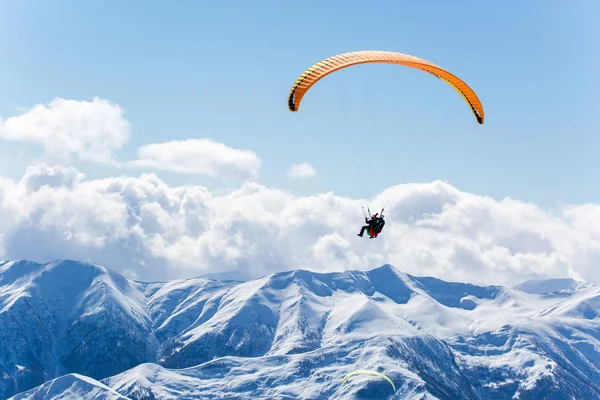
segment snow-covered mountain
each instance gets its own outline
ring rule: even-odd
[[[495,286],[486,287],[407,275],[388,265],[368,271],[352,271],[324,274],[298,270],[242,282],[199,278],[161,283],[144,283],[130,280],[101,266],[70,261],[43,264],[21,261],[0,263],[0,399],[17,394],[14,399],[94,398],[111,399],[226,399],[352,399],[356,398],[419,399],[600,398],[600,286],[566,281],[528,282],[514,288]],[[342,384],[343,375],[358,368],[380,371],[393,380],[396,390],[384,379],[371,375],[356,375]]]
[[[515,286],[514,288],[532,294],[544,294],[566,290],[569,291],[586,284],[584,282],[580,282],[570,278],[565,278],[563,279],[536,279],[527,281]]]

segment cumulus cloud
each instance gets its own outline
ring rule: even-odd
[[[253,151],[235,149],[207,138],[201,139],[192,139],[151,144],[138,148],[138,159],[128,163],[133,166],[159,169],[183,173],[204,175],[214,178],[229,180],[243,180],[254,179],[258,177],[261,161]]]
[[[65,168],[56,166],[50,167],[42,164],[34,168],[27,169],[21,181],[22,188],[28,192],[38,192],[43,186],[47,186],[57,188],[62,186],[72,188],[81,180],[84,178],[84,174],[72,167]]]
[[[208,138],[183,140],[149,144],[138,148],[138,156],[136,160],[120,163],[114,159],[114,152],[119,149],[130,139],[130,126],[119,106],[103,99],[95,98],[90,101],[69,100],[57,98],[48,103],[35,105],[32,109],[22,109],[20,114],[6,119],[0,118],[0,139],[33,143],[44,147],[47,160],[58,158],[69,161],[71,156],[84,160],[120,167],[136,167],[156,169],[189,174],[197,174],[227,181],[240,181],[258,179],[261,164],[260,158],[252,151],[232,148]]]
[[[408,273],[476,283],[512,285],[531,278],[568,276],[600,282],[600,204],[567,206],[554,216],[531,204],[508,198],[499,200],[464,192],[444,182],[393,186],[369,201],[372,207],[386,206],[387,227],[377,240],[356,237],[362,221],[362,201],[336,196],[331,193],[300,197],[255,183],[247,183],[230,193],[217,195],[200,186],[171,187],[152,174],[143,174],[139,178],[123,177],[89,180],[73,168],[36,166],[29,168],[20,181],[0,179],[0,258],[46,261],[59,258],[71,258],[97,262],[145,280],[166,279],[232,270],[242,270],[254,275],[299,268],[321,271],[373,268],[387,262]]]
[[[294,164],[288,172],[288,176],[295,179],[304,179],[311,178],[316,176],[317,172],[310,164],[306,163],[302,163],[300,164]]]
[[[80,101],[57,98],[46,104],[39,104],[28,110],[24,110],[21,114],[5,119],[0,119],[0,139],[28,142],[43,146],[47,154],[63,157],[75,155],[81,159],[107,164],[114,162],[112,152],[122,146],[129,138],[129,124],[124,117],[122,109],[117,105],[111,103],[107,100],[96,98],[91,101]]]

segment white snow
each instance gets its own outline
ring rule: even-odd
[[[100,266],[69,261],[40,264],[23,261],[0,264],[0,346],[0,390],[10,395],[31,388],[33,383],[42,384],[13,398],[23,399],[44,396],[52,400],[87,395],[95,398],[148,397],[167,399],[223,398],[348,399],[363,396],[400,399],[541,397],[553,392],[581,398],[600,398],[600,286],[564,280],[526,283],[513,288],[479,286],[411,276],[387,265],[368,271],[320,274],[303,270],[280,273],[245,282],[217,281],[205,278],[149,283],[132,281]],[[393,394],[388,382],[373,376],[357,376],[341,385],[342,376],[356,368],[382,371],[393,380],[398,390]],[[41,368],[51,380],[44,382],[37,373]]]
[[[583,282],[568,278],[556,278],[554,279],[536,279],[527,281],[515,286],[514,289],[520,290],[532,294],[541,294],[572,290],[586,284]]]
[[[11,400],[33,400],[42,399],[65,400],[70,399],[93,400],[130,400],[126,397],[121,395],[117,392],[104,384],[93,379],[79,374],[68,374],[50,381],[36,388],[11,397]]]

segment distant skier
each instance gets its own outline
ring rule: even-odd
[[[361,227],[360,233],[356,234],[361,237],[362,237],[364,233],[367,228],[369,231],[370,239],[376,238],[383,228],[385,224],[385,222],[382,214],[375,213],[369,220],[366,216],[365,219],[366,225]]]

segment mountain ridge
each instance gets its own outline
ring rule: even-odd
[[[375,394],[389,398],[511,398],[518,393],[522,398],[535,397],[551,390],[583,396],[600,396],[600,342],[600,288],[592,284],[579,284],[563,292],[536,294],[496,285],[486,286],[413,276],[386,264],[369,270],[319,273],[306,270],[285,271],[246,281],[221,281],[200,277],[163,282],[133,281],[103,266],[69,260],[40,264],[24,260],[0,264],[0,325],[0,344],[11,350],[0,356],[0,399],[22,392],[17,398],[33,398],[35,391],[48,390],[52,378],[84,387],[96,382],[129,398],[194,398],[200,388],[208,399],[217,396],[313,398],[353,398]],[[394,379],[398,390],[393,394],[388,382],[357,375],[340,387],[341,376],[357,368],[378,369]]]

